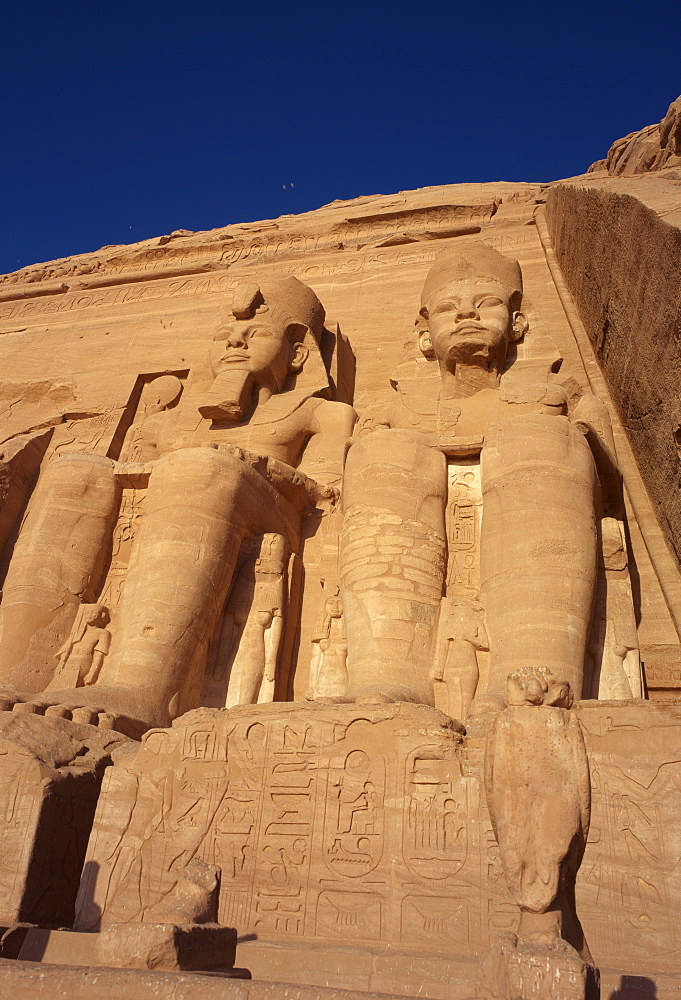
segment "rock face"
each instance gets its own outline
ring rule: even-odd
[[[554,186],[503,183],[448,186],[335,203],[303,216],[171,236],[28,268],[0,280],[3,424],[0,674],[8,804],[0,818],[13,849],[18,826],[27,831],[0,878],[7,956],[73,966],[117,965],[157,971],[157,988],[186,968],[237,976],[239,966],[272,981],[447,999],[592,997],[600,966],[623,974],[672,976],[679,971],[678,772],[681,613],[675,439],[661,418],[675,420],[673,309],[679,275],[653,263],[677,238],[678,187],[650,178],[628,181],[593,174]],[[608,236],[608,211],[614,228],[645,216],[645,283],[625,246]],[[51,850],[62,875],[36,896],[35,877]],[[66,790],[78,827],[53,805]],[[31,974],[23,960],[15,965],[18,984]]]
[[[610,176],[628,176],[681,166],[681,96],[671,103],[664,118],[657,124],[648,126],[615,141],[610,148],[607,157],[592,164],[588,172],[606,170]]]

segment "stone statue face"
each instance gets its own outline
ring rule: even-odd
[[[256,384],[267,386],[274,392],[280,391],[289,372],[300,369],[308,351],[301,343],[291,343],[286,325],[264,315],[261,319],[257,314],[250,320],[229,319],[216,333],[210,352],[211,367],[216,378],[223,371],[238,372],[250,375]]]
[[[108,610],[106,607],[99,605],[94,605],[85,611],[85,620],[86,624],[103,627],[107,625],[110,620]]]
[[[487,366],[491,363],[497,363],[505,357],[508,343],[513,334],[513,321],[508,293],[502,285],[492,279],[477,277],[470,279],[452,282],[439,289],[428,302],[429,340],[435,355],[442,366],[451,369],[460,361]]]

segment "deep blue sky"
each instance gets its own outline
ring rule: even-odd
[[[113,243],[136,241],[182,228],[197,230],[313,209],[334,199],[470,180],[550,180],[583,172],[617,137],[660,119],[681,89],[681,4],[677,1],[578,0],[569,4],[422,0],[409,4],[383,0],[302,2],[131,0],[24,1],[3,13],[1,126],[3,139],[0,272]]]

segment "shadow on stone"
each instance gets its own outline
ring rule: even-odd
[[[647,977],[631,976],[622,976],[618,989],[610,995],[609,1000],[656,1000],[658,997],[657,988],[655,982]]]

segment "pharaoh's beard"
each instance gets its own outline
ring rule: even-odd
[[[445,353],[445,357],[441,359],[441,365],[454,373],[459,366],[474,366],[489,372],[496,369],[499,363],[502,345],[495,343],[483,329],[478,333],[466,330],[465,335],[452,338]]]
[[[219,371],[208,393],[204,403],[199,406],[199,412],[205,418],[215,420],[227,420],[235,422],[241,420],[248,411],[252,400],[253,376],[249,369],[242,367],[233,367]]]

